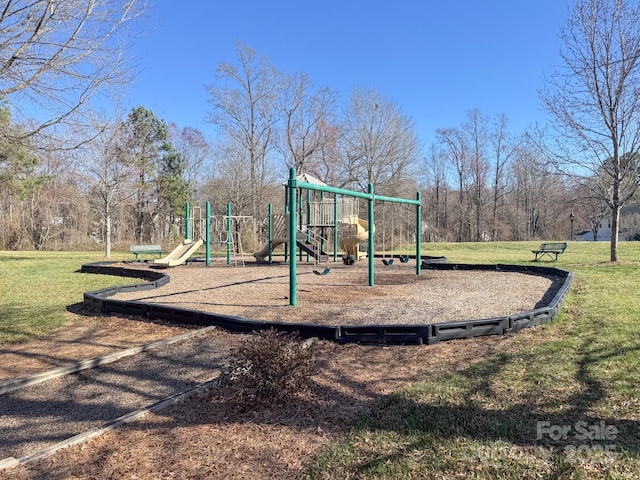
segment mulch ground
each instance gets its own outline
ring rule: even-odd
[[[421,324],[498,317],[533,309],[552,285],[552,279],[542,276],[502,271],[457,271],[423,270],[421,275],[416,275],[414,263],[402,264],[396,261],[391,268],[378,264],[374,269],[374,287],[369,287],[367,261],[353,266],[330,264],[330,274],[317,276],[314,272],[322,271],[324,267],[300,263],[297,268],[297,306],[293,309],[289,304],[289,266],[285,264],[263,265],[249,262],[243,266],[229,266],[219,259],[212,267],[205,267],[203,263],[195,263],[190,266],[167,270],[171,278],[170,283],[152,291],[146,290],[118,294],[113,298],[163,304],[260,320],[285,321],[337,325],[357,325],[377,323],[394,324]],[[140,268],[150,268],[144,265],[136,265]]]

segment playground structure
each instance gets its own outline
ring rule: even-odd
[[[214,242],[226,248],[227,264],[231,266],[233,258],[238,265],[238,258],[244,265],[244,248],[247,224],[251,226],[252,243],[259,239],[259,233],[266,232],[266,240],[253,255],[258,263],[272,263],[274,248],[284,245],[284,260],[290,264],[290,306],[296,306],[296,263],[306,255],[308,264],[312,257],[315,264],[328,261],[331,250],[334,262],[338,261],[339,251],[345,264],[352,264],[363,259],[368,258],[368,285],[374,287],[375,220],[374,207],[377,202],[415,206],[414,241],[415,245],[416,275],[421,274],[421,204],[420,193],[416,192],[416,199],[409,199],[376,195],[373,184],[369,184],[367,193],[328,186],[305,174],[297,176],[292,167],[289,179],[285,185],[285,214],[273,214],[273,205],[269,203],[267,219],[231,215],[231,205],[227,204],[227,214],[223,216],[212,216],[210,202],[206,203],[204,217],[200,207],[190,208],[188,203],[186,207],[185,233],[186,239],[184,243],[202,240],[205,246],[205,262],[207,266],[211,265],[211,247]],[[196,251],[197,247],[176,254],[181,262]],[[363,200],[367,207],[366,219],[359,217],[359,200]],[[404,255],[405,263],[410,258]],[[321,274],[329,273],[326,268]]]
[[[354,235],[339,239],[339,246],[345,253],[345,258],[348,264],[350,258],[351,260],[358,261],[367,255],[367,253],[359,251],[359,245],[364,242],[367,242],[369,238],[369,226],[368,222],[356,216],[349,216],[342,219],[342,223],[355,226],[355,230]]]
[[[171,267],[180,265],[186,262],[197,250],[203,243],[202,239],[196,240],[185,240],[180,244],[171,252],[163,258],[154,260],[153,262],[154,266],[161,268]]]
[[[416,192],[416,200],[374,195],[374,184],[369,183],[367,193],[354,191],[307,182],[296,177],[295,169],[291,168],[286,188],[287,212],[298,212],[297,192],[300,191],[300,198],[304,197],[302,192],[307,191],[307,198],[311,197],[311,192],[320,192],[320,194],[333,194],[335,199],[338,195],[354,198],[364,199],[367,204],[367,219],[365,224],[358,222],[358,225],[364,229],[366,225],[373,234],[367,234],[368,283],[369,287],[374,287],[374,254],[375,250],[374,243],[375,222],[374,207],[376,201],[411,205],[415,206],[415,240],[416,275],[420,275],[421,271],[421,199],[420,192]],[[292,255],[289,262],[290,292],[289,298],[291,306],[295,306],[297,302],[297,282],[296,278],[297,272],[296,258]],[[289,215],[289,244],[293,245],[295,241],[295,234],[298,230],[297,215]],[[362,231],[360,236],[351,237],[354,243],[360,238],[365,239]],[[334,241],[337,242],[337,236]]]
[[[358,214],[358,203],[351,198],[335,197],[314,199],[311,195],[307,195],[306,202],[299,202],[297,210],[297,229],[295,233],[295,242],[290,244],[291,238],[290,225],[290,215],[288,211],[283,214],[273,214],[271,205],[265,222],[267,226],[267,237],[264,241],[264,247],[253,254],[258,263],[272,263],[274,251],[283,244],[284,248],[284,256],[286,262],[291,251],[290,245],[295,245],[301,256],[305,254],[316,263],[326,262],[332,255],[334,262],[338,261],[338,256],[346,257],[352,254],[357,259],[365,257],[367,253],[359,251],[359,245],[368,240],[368,222],[360,218]]]
[[[201,245],[205,245],[205,263],[210,266],[213,251],[216,247],[226,250],[228,265],[244,263],[244,256],[253,256],[258,263],[272,263],[275,250],[284,245],[284,261],[289,262],[290,250],[289,213],[273,213],[273,207],[270,203],[267,216],[263,218],[233,215],[231,205],[227,205],[226,215],[211,215],[211,203],[207,202],[204,210],[199,206],[186,205],[185,224],[185,242],[193,242],[197,239],[202,239]],[[346,257],[350,255],[359,260],[367,256],[366,252],[360,250],[360,245],[368,240],[368,222],[358,216],[358,203],[351,198],[336,198],[313,200],[309,199],[307,203],[301,204],[298,213],[298,225],[294,245],[299,257],[308,256],[307,261],[317,263],[327,262],[332,255],[335,263],[339,256]]]

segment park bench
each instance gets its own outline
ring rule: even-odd
[[[545,255],[548,255],[551,259],[555,255],[554,261],[558,259],[558,255],[562,254],[567,247],[568,244],[563,242],[559,242],[557,243],[545,243],[541,244],[537,250],[531,250],[535,255],[534,261],[537,261]]]
[[[137,260],[139,255],[144,255],[161,256],[163,253],[162,249],[160,245],[130,245],[130,250],[135,256]]]

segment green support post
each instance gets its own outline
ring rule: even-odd
[[[273,212],[273,205],[270,203],[268,206],[268,246],[269,258],[268,263],[272,265],[272,258],[273,238],[273,226],[272,222]]]
[[[421,214],[421,193],[417,191],[416,196],[416,200],[418,203],[416,206],[416,274],[419,275],[421,274]]]
[[[320,196],[322,208],[321,212],[323,216],[319,219],[322,221],[320,222],[321,226],[320,251],[325,251],[326,246],[324,244],[324,239],[326,235],[325,229],[324,208],[324,204],[325,192],[320,192]]]
[[[298,209],[297,210],[295,237],[295,241],[292,245],[292,255],[294,252],[297,247],[297,228],[301,227],[302,223],[304,203],[304,198],[302,194],[302,189],[298,189],[300,191],[296,190],[296,200]],[[303,251],[299,248],[298,254],[298,258],[301,263],[302,261]]]
[[[289,197],[289,188],[285,188],[285,215],[290,214],[290,209],[289,211],[290,206]],[[284,247],[284,259],[285,263],[287,263],[289,259],[289,242],[285,242]]]
[[[338,218],[338,200],[337,202],[338,195],[334,193],[333,199],[334,197],[334,230],[333,241],[334,239],[333,252],[334,262],[337,262],[338,242],[339,219]]]
[[[374,220],[374,200],[375,202],[374,188],[373,184],[369,183],[368,188],[368,192],[369,196],[368,201],[368,226],[369,230],[368,241],[368,280],[370,288],[374,286],[374,233],[375,229]]]
[[[190,230],[191,226],[190,219],[190,206],[189,202],[186,202],[185,207],[185,239],[190,240]]]
[[[226,227],[227,233],[227,265],[231,265],[231,252],[233,241],[233,232],[231,232],[232,223],[231,218],[231,203],[227,203],[227,223]]]
[[[297,183],[295,173],[295,168],[290,168],[290,176],[288,184],[289,196],[289,209],[290,213],[289,218],[289,243],[291,246],[290,265],[290,292],[289,296],[290,302],[290,306],[297,306],[297,296],[296,292],[297,288],[297,273],[296,256],[293,249],[293,245],[295,245],[295,239],[297,227],[296,222],[296,214],[297,210],[296,205],[296,199]]]
[[[205,250],[206,254],[205,261],[206,266],[211,266],[211,235],[210,231],[211,223],[211,208],[210,201],[206,201],[206,205],[205,234]]]
[[[311,223],[311,190],[307,190],[306,209],[306,239],[309,244],[311,237],[310,229],[309,227]],[[311,262],[310,261],[310,256],[307,252],[306,259],[307,263]]]

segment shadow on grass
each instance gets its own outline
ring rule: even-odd
[[[514,359],[510,355],[500,354],[456,373],[442,375],[433,382],[423,383],[380,399],[370,412],[361,417],[345,443],[332,449],[312,467],[318,472],[337,469],[343,474],[360,475],[401,470],[414,458],[427,456],[433,463],[441,463],[435,470],[459,469],[475,463],[488,465],[493,459],[498,471],[507,478],[518,478],[517,469],[536,469],[557,475],[544,478],[565,478],[561,472],[574,472],[577,463],[596,462],[596,471],[606,472],[623,451],[625,458],[635,458],[621,468],[635,471],[640,450],[640,421],[630,418],[618,418],[614,415],[600,416],[593,413],[596,406],[610,397],[609,389],[591,373],[591,366],[639,350],[639,347],[625,350],[601,349],[584,354],[577,363],[570,395],[546,396],[542,387],[538,392],[532,384],[525,389],[509,388],[501,375]],[[608,405],[608,412],[616,410]]]

